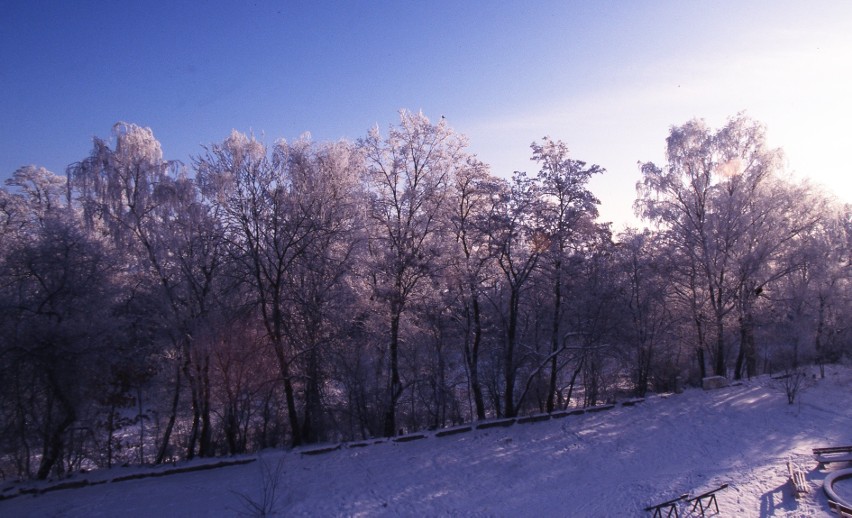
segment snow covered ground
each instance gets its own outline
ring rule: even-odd
[[[264,487],[277,489],[275,510],[279,516],[565,516],[577,517],[650,516],[644,507],[688,493],[695,495],[728,482],[729,487],[716,494],[721,516],[752,517],[785,516],[832,516],[820,486],[828,473],[846,466],[836,464],[819,471],[810,451],[814,447],[852,445],[852,369],[828,368],[826,379],[813,379],[794,405],[788,405],[782,388],[766,377],[713,391],[689,390],[682,394],[651,397],[631,408],[620,405],[606,411],[472,431],[440,437],[431,432],[421,439],[407,442],[383,441],[363,447],[346,446],[324,454],[308,455],[298,451],[264,453],[256,462],[215,469],[53,491],[36,496],[24,495],[0,501],[0,517],[40,516],[221,516],[250,515],[251,503],[260,504]],[[811,492],[795,500],[785,464],[790,459],[804,469]],[[111,479],[130,473],[145,473],[147,468],[126,468],[84,475],[93,481]],[[5,485],[3,496],[14,491]]]

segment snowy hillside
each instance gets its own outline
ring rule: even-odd
[[[265,453],[255,462],[216,469],[47,492],[38,496],[22,495],[0,501],[0,516],[225,516],[249,514],[250,503],[261,503],[264,484],[278,473],[276,512],[282,516],[651,516],[642,508],[689,492],[693,496],[726,483],[730,486],[717,494],[720,516],[831,516],[821,485],[825,476],[840,465],[819,471],[810,451],[815,447],[852,444],[852,370],[828,369],[826,379],[813,379],[791,406],[778,383],[765,377],[714,391],[690,390],[678,395],[653,396],[634,406],[618,405],[605,411],[436,436],[434,432],[412,441],[384,441],[367,445],[344,445],[333,451],[311,456],[299,451]],[[810,492],[798,500],[793,497],[785,464],[790,458],[805,470]],[[138,467],[86,474],[92,481],[151,471]],[[3,496],[19,490],[4,485]]]

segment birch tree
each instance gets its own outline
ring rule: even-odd
[[[69,167],[68,174],[75,202],[81,207],[83,219],[89,230],[106,236],[119,250],[123,251],[132,271],[153,295],[151,312],[157,316],[158,324],[169,338],[177,356],[170,413],[161,441],[157,462],[164,460],[176,419],[184,376],[189,384],[193,418],[186,456],[193,458],[197,444],[202,456],[211,455],[208,364],[209,354],[204,345],[194,340],[207,317],[221,258],[221,234],[217,221],[200,198],[196,184],[185,175],[178,162],[164,160],[160,145],[150,129],[120,122],[113,127],[114,148],[109,142],[96,138],[93,150],[87,158]]]
[[[736,257],[746,244],[753,221],[760,220],[760,201],[764,195],[764,187],[780,167],[780,150],[767,148],[764,126],[741,114],[731,119],[719,131],[713,131],[701,120],[692,120],[681,126],[672,128],[666,142],[666,165],[662,168],[650,162],[641,165],[643,180],[636,185],[639,196],[637,204],[640,214],[660,226],[669,236],[669,241],[689,264],[688,270],[693,272],[690,294],[698,335],[704,337],[702,328],[704,308],[711,315],[713,373],[726,376],[730,347],[725,338],[725,320],[736,308],[742,294],[743,280]]]

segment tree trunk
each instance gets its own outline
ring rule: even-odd
[[[236,405],[232,402],[228,402],[225,408],[224,422],[223,424],[225,439],[228,446],[228,453],[232,455],[243,452],[238,450],[237,439],[239,432],[239,424],[236,416],[237,412]]]
[[[753,324],[753,316],[749,313],[742,318],[740,334],[741,345],[737,360],[735,379],[741,379],[743,370],[745,370],[746,374],[749,379],[757,375],[757,363]]]
[[[294,390],[292,382],[288,374],[283,380],[284,384],[285,396],[288,414],[288,417],[293,437],[292,438],[291,445],[295,447],[299,446],[303,443],[297,410],[296,410]]]
[[[48,376],[53,394],[59,402],[63,418],[58,424],[48,431],[40,464],[37,475],[38,480],[45,480],[49,475],[51,470],[61,458],[63,445],[62,436],[74,422],[76,419],[76,413],[74,407],[61,391],[50,372]]]
[[[399,373],[398,355],[399,341],[399,327],[401,315],[401,309],[395,305],[393,305],[390,326],[390,343],[389,347],[390,359],[390,377],[388,391],[388,402],[385,413],[384,420],[384,433],[385,437],[392,437],[396,435],[396,408],[397,402],[401,394],[401,379]]]
[[[819,295],[818,317],[814,343],[817,361],[819,365],[821,379],[825,379],[825,371],[826,355],[823,349],[822,338],[824,333],[825,323],[825,308],[826,302],[824,296]]]
[[[517,410],[514,403],[514,392],[515,376],[514,353],[517,329],[517,325],[519,306],[519,292],[514,286],[510,288],[509,318],[506,341],[506,349],[504,355],[505,367],[505,382],[504,393],[505,417],[515,417]]]
[[[305,391],[305,402],[304,417],[302,427],[302,432],[303,440],[307,443],[312,443],[319,440],[318,431],[316,421],[319,416],[321,411],[320,388],[320,372],[318,354],[318,346],[312,344],[308,357],[307,377]]]
[[[724,327],[722,315],[718,315],[716,323],[716,353],[714,370],[714,374],[718,376],[727,376],[726,367],[725,349],[724,336]]]
[[[271,331],[272,346],[277,359],[284,389],[288,420],[292,436],[291,444],[294,448],[303,444],[298,414],[295,403],[295,394],[290,372],[290,368],[285,349],[285,342],[282,324],[281,304],[279,290],[275,289],[273,297],[270,326],[270,317],[264,311],[264,318],[267,322],[267,329]]]
[[[644,397],[646,394],[648,389],[649,375],[651,369],[652,353],[651,347],[643,344],[639,349],[638,367],[636,385],[634,388],[634,392],[637,397]]]
[[[734,380],[741,380],[743,376],[743,367],[745,363],[745,349],[746,347],[744,333],[746,332],[741,323],[740,336],[740,346],[736,361],[734,372]]]
[[[170,410],[170,415],[155,462],[157,464],[163,463],[167,453],[171,435],[176,419],[177,409],[179,404],[181,387],[181,375],[182,365],[177,366],[176,373],[174,393]]]
[[[558,352],[560,345],[561,296],[561,273],[562,265],[561,260],[557,260],[555,267],[556,269],[556,274],[554,290],[554,304],[553,319],[551,333],[551,357],[550,380],[546,404],[546,412],[551,413],[554,409],[554,402],[557,390],[558,366]]]
[[[754,322],[753,307],[755,288],[744,288],[742,296],[740,320],[740,350],[737,359],[735,374],[735,379],[741,379],[744,367],[749,379],[757,375],[757,367],[756,348],[754,334]]]
[[[594,356],[588,363],[587,368],[584,374],[584,379],[583,381],[585,390],[584,407],[596,406],[598,400],[600,388],[600,380],[598,374],[599,369],[597,360]]]
[[[191,461],[195,455],[195,447],[198,440],[200,425],[200,404],[198,391],[194,380],[190,379],[189,383],[191,395],[193,418],[187,443],[186,454],[186,458]]]
[[[570,403],[576,383],[576,379],[582,370],[584,365],[584,356],[580,358],[580,360],[572,375],[568,388],[568,392],[566,396],[566,409]]]
[[[210,390],[209,367],[209,357],[205,356],[203,363],[200,379],[201,385],[201,396],[200,400],[201,406],[200,410],[201,420],[201,427],[199,439],[199,456],[204,457],[214,456],[212,445],[212,428],[210,412]]]
[[[106,455],[107,453],[107,467],[108,469],[112,468],[113,454],[113,444],[116,428],[115,424],[116,406],[112,403],[109,407],[109,411],[106,424],[107,428]]]
[[[472,325],[473,337],[472,344],[465,350],[469,373],[471,389],[473,394],[476,416],[478,420],[485,420],[485,406],[481,383],[479,379],[478,363],[480,346],[482,337],[481,311],[477,295],[472,295],[471,305],[472,313]]]
[[[291,444],[294,448],[302,444],[301,430],[299,423],[298,415],[295,404],[295,399],[294,390],[290,375],[290,366],[285,357],[283,339],[280,334],[274,337],[275,341],[274,345],[284,388],[285,398],[285,402],[287,409],[288,419],[292,435]],[[279,331],[278,326],[276,323],[276,331]]]
[[[37,474],[38,480],[45,480],[54,466],[61,456],[63,443],[62,436],[73,423],[75,419],[73,412],[65,416],[63,420],[52,430],[46,442],[46,445]]]
[[[705,358],[705,331],[700,317],[695,309],[693,309],[694,313],[694,322],[696,326],[697,336],[698,342],[696,350],[697,360],[700,372],[700,378],[703,379],[707,377],[706,363]]]

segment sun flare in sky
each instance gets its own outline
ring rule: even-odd
[[[607,168],[607,173],[592,180],[593,191],[602,199],[602,217],[618,224],[639,224],[630,210],[636,192],[631,188],[639,178],[638,162],[653,161],[659,165],[664,163],[665,140],[672,125],[679,125],[693,118],[704,118],[712,128],[721,127],[727,119],[742,111],[766,125],[769,146],[783,148],[785,171],[797,179],[807,179],[844,202],[852,202],[852,168],[848,160],[849,122],[852,116],[852,33],[836,34],[814,30],[791,33],[784,38],[781,46],[714,52],[688,60],[663,59],[649,65],[640,76],[582,96],[569,96],[537,109],[520,111],[513,116],[487,119],[472,126],[474,146],[482,145],[482,155],[492,157],[492,163],[512,163],[511,169],[531,168],[527,159],[510,140],[520,132],[544,131],[568,142],[577,158],[598,163]],[[484,144],[475,137],[481,134],[504,136]]]

